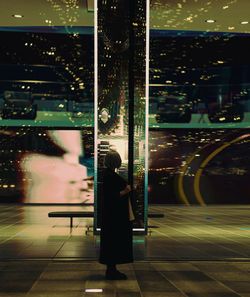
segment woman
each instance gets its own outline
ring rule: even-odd
[[[111,151],[106,155],[104,163],[106,168],[104,171],[103,180],[103,196],[101,206],[101,232],[100,255],[100,263],[107,265],[106,275],[106,279],[127,279],[127,276],[116,269],[116,264],[121,264],[133,262],[132,225],[130,221],[129,210],[129,194],[131,188],[124,179],[115,172],[121,165],[121,156],[115,151]]]

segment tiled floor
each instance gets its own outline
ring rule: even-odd
[[[137,262],[133,264],[125,265],[120,265],[120,269],[128,275],[128,281],[106,281],[103,276],[104,274],[104,267],[96,262],[77,261],[73,262],[67,261],[11,261],[1,263],[0,292],[0,297],[20,297],[24,296],[37,297],[59,296],[66,297],[96,296],[143,297],[179,297],[183,296],[196,297],[234,297],[239,296],[246,297],[250,297],[250,264],[243,262],[206,262],[202,261],[190,262]],[[102,289],[103,293],[88,293],[84,291],[87,289]]]
[[[250,297],[250,207],[243,206],[213,207],[182,207],[150,206],[150,212],[165,213],[165,218],[149,220],[149,225],[154,226],[151,236],[135,236],[134,244],[135,264],[121,265],[120,269],[127,273],[129,279],[125,281],[105,281],[103,277],[105,267],[97,263],[99,243],[99,238],[91,234],[85,235],[86,225],[92,224],[92,219],[74,219],[74,227],[70,233],[69,219],[48,218],[48,212],[67,209],[79,211],[79,207],[58,207],[1,205],[0,212],[0,297],[21,297],[25,296],[36,297],[106,296],[133,297],[141,296],[146,297],[177,297],[181,296],[200,297],[231,297],[235,296]],[[103,289],[103,293],[86,293],[85,289],[98,288]]]
[[[180,207],[150,206],[150,212],[165,213],[165,218],[149,219],[149,225],[154,227],[151,236],[134,236],[134,251],[136,260],[215,260],[250,259],[250,207],[243,206],[217,207]],[[74,219],[74,227],[71,232],[69,226],[69,219],[59,218],[48,218],[48,212],[58,210],[77,210],[82,209],[90,211],[91,207],[33,206],[21,206],[1,205],[0,210],[0,259],[35,259],[39,258],[58,259],[72,258],[77,259],[96,259],[98,254],[99,238],[90,234],[85,236],[86,225],[93,225],[93,219]]]

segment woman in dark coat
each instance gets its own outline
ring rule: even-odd
[[[106,279],[127,279],[127,276],[116,269],[116,264],[121,264],[133,262],[132,224],[131,223],[129,213],[129,194],[131,188],[124,179],[114,171],[121,166],[121,156],[115,151],[110,151],[105,158],[105,164],[106,168],[103,177],[103,196],[101,206],[101,230],[100,257],[99,262],[107,265],[106,275]]]

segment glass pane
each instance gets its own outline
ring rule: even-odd
[[[238,25],[234,27],[226,26],[227,22],[223,15],[217,20],[208,20],[201,12],[204,8],[202,3],[191,4],[185,3],[171,3],[166,5],[163,1],[151,1],[150,67],[150,127],[226,127],[247,127],[249,120],[249,102],[250,72],[249,67],[250,61],[248,50],[250,44],[247,25],[241,24],[239,17],[233,14],[236,18],[230,17]],[[207,12],[211,10],[223,10],[219,5],[211,2],[206,8]],[[234,9],[241,12],[244,5],[234,3]],[[190,19],[186,18],[181,23],[181,16],[185,15],[190,10]],[[173,18],[168,20],[166,18],[170,11]]]
[[[152,0],[151,4],[150,35],[150,100],[149,117],[150,125],[149,140],[149,199],[150,203],[188,204],[196,204],[203,205],[215,203],[246,203],[248,195],[247,185],[248,171],[249,130],[250,89],[249,25],[248,17],[249,3],[242,1],[233,1],[224,5],[217,1],[174,1]],[[241,186],[233,189],[236,184]]]
[[[23,1],[21,5],[16,5],[13,13],[13,2],[0,2],[0,8],[4,13],[0,21],[0,37],[2,41],[0,45],[0,153],[1,172],[0,179],[0,194],[2,202],[47,203],[94,203],[93,185],[94,133],[93,128],[94,118],[94,20],[93,1],[68,1]]]
[[[108,151],[115,150],[121,155],[122,164],[118,171],[129,183],[134,186],[133,207],[136,218],[134,225],[135,229],[139,229],[145,231],[146,222],[145,217],[145,201],[148,197],[144,195],[145,185],[145,103],[145,82],[146,76],[145,72],[146,68],[145,58],[146,36],[146,3],[140,1],[136,1],[132,4],[127,1],[98,1],[98,101],[96,107],[98,126],[98,132],[96,146],[96,152],[98,152],[97,191],[96,207],[97,211],[96,224],[96,228],[100,228],[100,207],[102,196],[102,174],[104,167],[104,159]]]
[[[0,38],[5,41],[0,44],[0,105],[2,121],[0,125],[8,125],[17,126],[23,124],[27,124],[39,126],[93,126],[94,100],[94,14],[91,8],[91,1],[86,1],[83,5],[78,1],[65,1],[58,3],[51,1],[43,1],[38,5],[23,5],[20,15],[10,15],[5,19],[1,19],[0,26]],[[8,14],[8,5],[4,9]]]
[[[5,127],[0,130],[0,165],[2,169],[0,179],[0,195],[2,203],[89,203],[94,203],[93,182],[93,161],[94,141],[93,128],[70,129],[62,128],[54,129],[42,127]]]

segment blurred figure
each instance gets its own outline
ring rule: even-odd
[[[93,189],[89,189],[89,184],[87,174],[87,168],[79,163],[79,157],[83,154],[81,134],[81,130],[49,130],[47,133],[52,142],[63,152],[61,156],[55,156],[39,153],[31,152],[24,154],[20,162],[20,166],[24,174],[24,202],[33,203],[72,203],[93,202]]]
[[[109,151],[105,158],[104,163],[106,168],[103,175],[103,198],[101,202],[101,232],[100,255],[99,262],[103,264],[107,265],[106,278],[110,280],[127,279],[127,276],[116,269],[116,264],[121,264],[133,262],[132,224],[130,220],[134,219],[133,216],[130,216],[131,212],[129,200],[129,193],[132,189],[123,178],[116,173],[116,171],[121,165],[121,156],[115,151]]]

